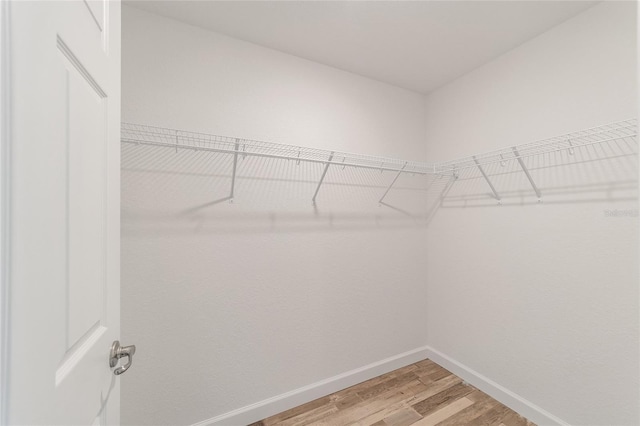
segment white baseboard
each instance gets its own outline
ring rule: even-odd
[[[570,426],[569,424],[488,378],[442,353],[428,346],[424,346],[329,378],[243,407],[197,423],[191,426],[244,426],[313,400],[354,385],[426,358],[430,359],[538,425]]]
[[[468,383],[474,386],[531,421],[540,426],[554,425],[569,426],[569,424],[525,399],[488,378],[442,353],[430,347],[426,347],[427,357],[458,376]]]
[[[424,359],[428,357],[428,348],[425,346],[334,376],[329,378],[255,403],[194,424],[193,426],[244,426],[313,400],[330,394],[362,382]]]

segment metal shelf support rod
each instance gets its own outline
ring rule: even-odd
[[[236,140],[235,147],[235,151],[233,161],[232,180],[231,185],[230,196],[230,200],[232,203],[234,196],[235,183],[236,177],[237,164],[238,156],[240,143]]]
[[[406,161],[402,168],[398,172],[386,190],[382,196],[379,201],[380,204],[382,204],[384,199],[389,192],[400,176],[405,168],[407,164],[407,162]]]
[[[518,161],[526,176],[534,190],[539,200],[541,200],[541,193],[531,176],[521,157],[520,156],[516,147],[512,147],[512,149]]]
[[[335,152],[331,152],[331,153],[328,160],[325,165],[325,167],[322,174],[312,199],[313,204],[315,205],[316,203],[316,198],[327,173],[329,167],[333,158]]]
[[[498,202],[500,202],[501,198],[491,181],[485,172],[475,156],[472,156],[473,159],[482,175],[488,184],[490,188]]]

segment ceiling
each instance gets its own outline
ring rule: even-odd
[[[336,2],[314,1],[277,2],[273,1],[124,1],[129,5],[256,44],[394,85],[425,94],[453,80],[592,6],[599,2],[591,1],[340,1]]]

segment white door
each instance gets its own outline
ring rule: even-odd
[[[66,1],[11,2],[9,10],[11,105],[9,109],[11,129],[10,184],[10,267],[9,376],[6,420],[11,424],[84,425],[119,424],[119,377],[109,365],[109,351],[113,341],[119,339],[119,276],[120,38],[120,5],[118,1]]]

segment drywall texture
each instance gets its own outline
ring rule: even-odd
[[[332,168],[319,194],[317,212],[310,202],[323,166],[247,158],[239,160],[234,204],[213,202],[228,195],[232,163],[229,155],[127,145],[122,152],[122,342],[138,346],[133,370],[122,377],[122,422],[130,425],[192,424],[425,345],[425,290],[426,229],[407,216],[376,204],[392,174]],[[123,7],[122,108],[123,121],[301,145],[424,160],[424,98],[416,94],[127,7]],[[398,182],[398,186],[413,194],[421,182]],[[391,200],[401,203],[403,197],[391,193]]]
[[[563,168],[545,168],[545,159],[531,172],[541,187],[544,202],[539,204],[522,174],[501,177],[493,183],[503,193],[505,206],[496,205],[484,180],[456,182],[429,226],[427,322],[429,345],[572,425],[637,425],[638,419],[638,217],[636,159],[624,158],[590,162],[604,153],[593,150],[580,153],[583,163]],[[631,2],[604,2],[427,96],[427,137],[430,160],[445,160],[570,132],[637,116],[635,3]],[[480,195],[481,203],[471,195]]]

